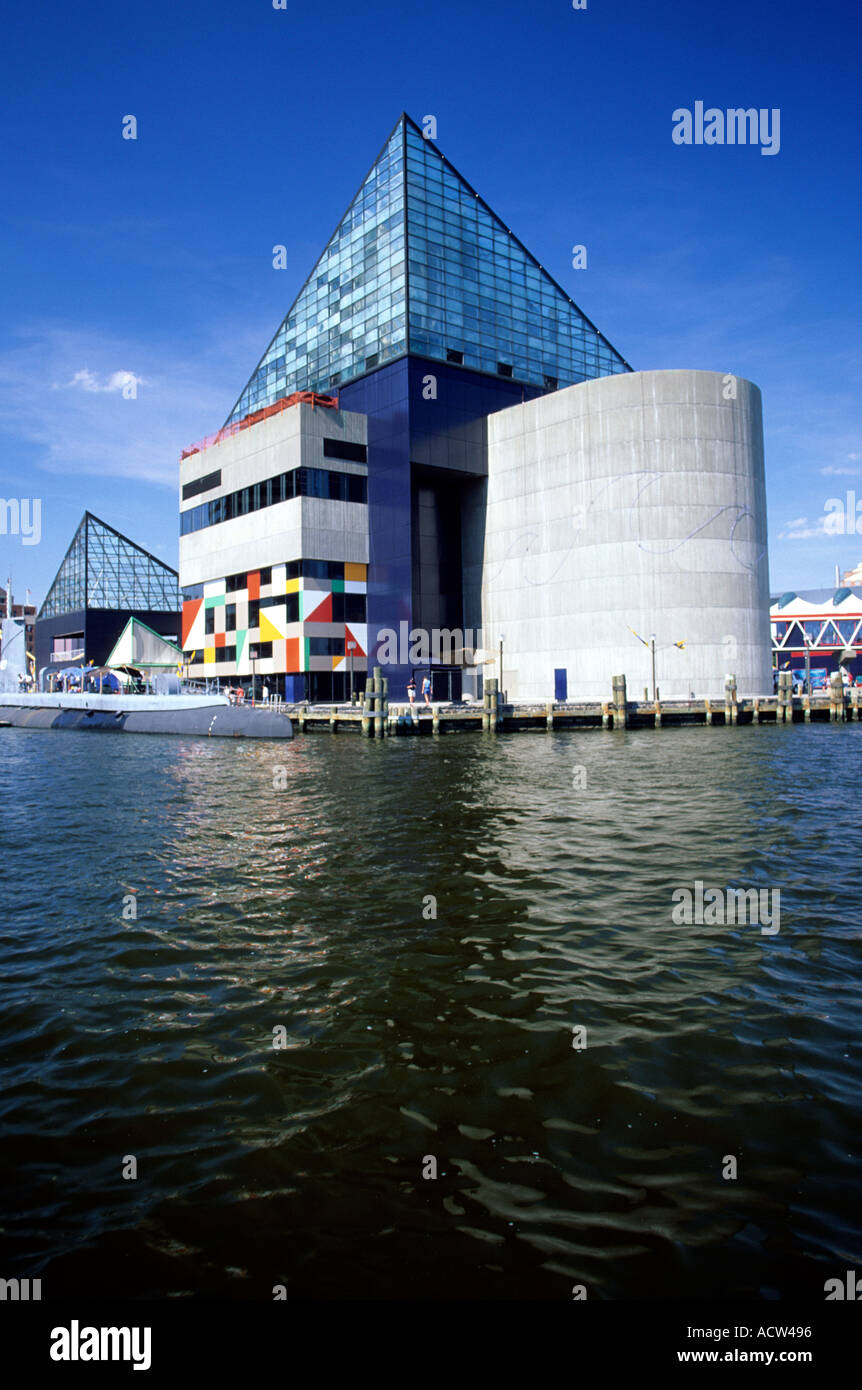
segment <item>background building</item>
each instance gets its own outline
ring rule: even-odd
[[[850,587],[862,586],[862,561],[852,569],[845,572],[842,579],[843,586]]]
[[[862,677],[862,589],[845,586],[785,593],[774,597],[770,607],[774,665],[779,669],[789,668],[794,671],[804,673],[806,662],[806,646],[810,651],[810,668],[816,673],[815,682],[822,685],[823,675],[837,671],[842,654],[848,653],[844,663],[855,677]]]
[[[25,642],[26,650],[30,655],[35,656],[35,636],[36,606],[29,602],[29,591],[27,591],[27,601],[23,603],[16,601],[11,593],[11,580],[7,589],[0,586],[0,617],[13,618],[23,626],[25,631]],[[0,644],[0,654],[2,654],[2,644]]]
[[[130,617],[139,618],[163,637],[178,643],[180,634],[180,606],[177,572],[91,513],[86,511],[36,618],[36,676],[72,665],[103,665]]]

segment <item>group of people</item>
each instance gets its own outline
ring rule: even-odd
[[[244,704],[246,697],[246,692],[245,688],[241,686],[235,687],[226,687],[225,692],[231,703],[237,705]],[[270,698],[270,690],[265,682],[261,689],[261,702],[268,705]],[[251,687],[248,692],[251,694]]]
[[[425,705],[430,707],[431,701],[431,680],[430,675],[425,675],[422,680],[421,689]],[[407,692],[409,701],[411,705],[415,704],[416,698],[416,685],[414,677],[411,675],[407,685]]]

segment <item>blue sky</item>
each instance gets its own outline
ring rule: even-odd
[[[635,368],[702,368],[748,376],[764,391],[772,589],[827,585],[835,570],[862,562],[862,534],[824,534],[825,501],[862,488],[859,394],[860,215],[857,93],[862,22],[855,1],[734,0],[707,6],[688,0],[588,0],[585,12],[565,0],[441,0],[407,7],[402,0],[273,8],[272,0],[192,0],[76,6],[48,1],[4,16],[0,385],[0,496],[42,498],[42,541],[36,546],[0,534],[0,583],[11,570],[17,596],[28,586],[40,602],[86,507],[175,566],[177,559],[177,459],[181,448],[221,425],[401,110],[438,118],[438,145]],[[671,140],[672,112],[700,100],[713,107],[780,108],[781,148],[771,157],[755,146],[678,146]],[[588,269],[571,269],[572,245],[587,245]],[[122,118],[137,116],[138,140],[122,140]],[[288,246],[288,269],[273,270],[272,247]],[[122,397],[124,373],[139,380],[136,399]]]

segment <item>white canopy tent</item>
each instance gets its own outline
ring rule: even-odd
[[[132,667],[145,671],[181,670],[183,658],[181,650],[173,643],[162,637],[140,620],[131,616],[105,663],[108,667]]]

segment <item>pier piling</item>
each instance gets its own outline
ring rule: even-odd
[[[628,720],[626,682],[625,674],[614,676],[612,680],[613,698],[614,709],[613,714],[613,727],[626,728]]]
[[[833,672],[830,676],[830,721],[837,722],[844,719],[844,696],[842,676],[840,672]]]

